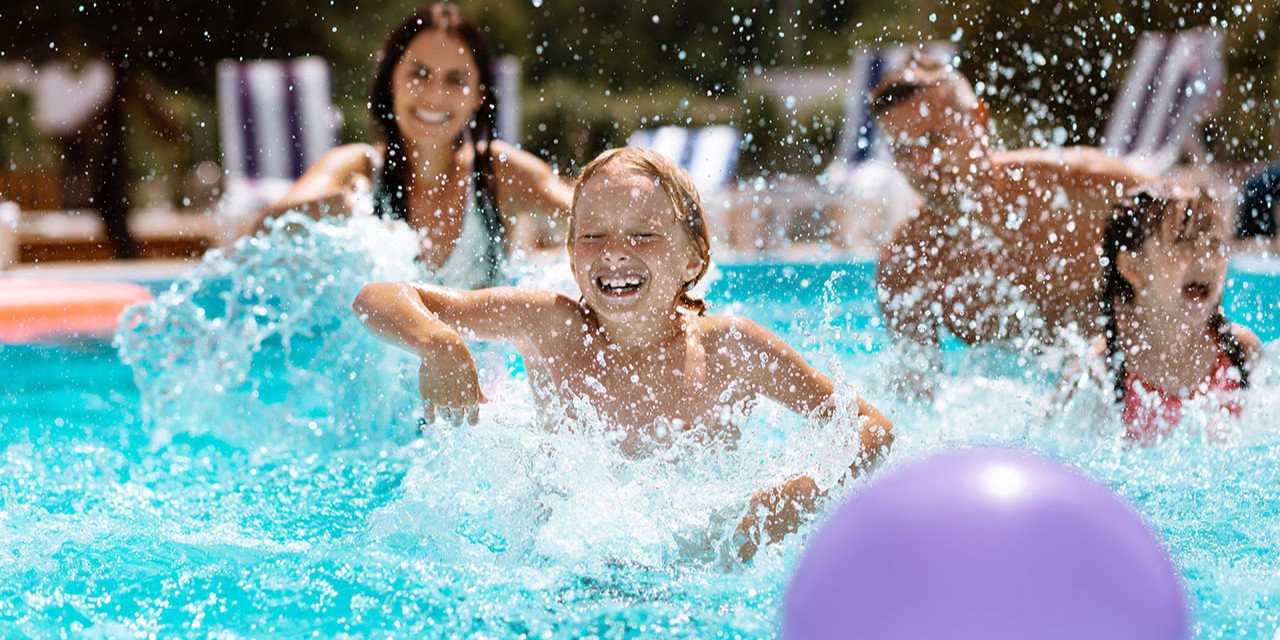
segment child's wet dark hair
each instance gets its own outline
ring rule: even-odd
[[[1114,385],[1116,402],[1123,401],[1125,389],[1125,369],[1124,354],[1120,347],[1116,315],[1116,304],[1131,304],[1135,296],[1133,285],[1120,272],[1118,257],[1122,252],[1138,252],[1166,223],[1166,218],[1171,215],[1180,216],[1180,220],[1169,221],[1170,226],[1177,229],[1174,241],[1190,240],[1195,230],[1192,226],[1198,212],[1217,207],[1212,194],[1201,188],[1188,188],[1163,182],[1144,185],[1132,189],[1116,204],[1103,234],[1101,257],[1103,271],[1099,297],[1099,309],[1107,351],[1107,362],[1115,376]],[[1231,331],[1220,300],[1208,323],[1210,332],[1239,374],[1241,387],[1248,387],[1248,369],[1242,346]]]

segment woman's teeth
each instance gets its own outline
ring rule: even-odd
[[[448,121],[450,115],[446,112],[425,110],[421,109],[417,109],[413,112],[418,119],[431,124],[443,124]]]

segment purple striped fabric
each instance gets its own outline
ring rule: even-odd
[[[861,121],[858,125],[859,136],[858,141],[866,144],[855,144],[852,153],[852,157],[847,160],[852,164],[858,164],[868,159],[874,147],[878,133],[878,129],[871,115],[870,106],[870,100],[871,90],[878,86],[883,79],[888,64],[883,53],[877,52],[871,56],[869,67],[869,81],[864,89],[863,109],[860,116]]]
[[[254,104],[250,82],[248,65],[239,65],[236,70],[239,87],[237,99],[242,121],[241,133],[242,147],[244,151],[244,176],[251,178],[262,177],[258,159],[259,148],[254,116]]]
[[[306,170],[306,162],[304,142],[304,135],[299,92],[292,63],[283,63],[285,113],[287,120],[287,129],[291,154],[290,159],[291,177],[297,178]]]
[[[1159,139],[1161,148],[1173,143],[1179,124],[1186,118],[1192,118],[1194,114],[1185,112],[1184,107],[1191,98],[1194,91],[1193,85],[1196,75],[1196,69],[1187,69],[1180,77],[1177,86],[1178,90],[1170,110],[1170,117],[1166,118]]]
[[[1143,98],[1135,117],[1131,119],[1128,129],[1122,139],[1122,147],[1125,153],[1133,152],[1141,137],[1142,130],[1146,124],[1153,104],[1158,82],[1169,60],[1170,53],[1174,47],[1176,38],[1163,39],[1158,45],[1160,52],[1152,74],[1148,77],[1146,89],[1143,93]]]
[[[687,171],[691,169],[693,164],[694,154],[698,146],[698,142],[704,129],[698,128],[686,130],[686,139],[682,147],[678,161],[679,166]]]

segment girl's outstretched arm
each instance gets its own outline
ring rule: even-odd
[[[478,406],[486,400],[480,388],[475,364],[462,335],[477,339],[502,340],[512,343],[525,356],[538,354],[543,325],[573,308],[555,294],[527,289],[503,288],[467,291],[415,283],[374,283],[363,286],[352,306],[367,327],[381,339],[406,349],[421,357],[420,388],[427,420],[433,420],[438,409],[450,423],[477,422]]]
[[[721,333],[727,338],[719,347],[729,353],[735,369],[751,390],[775,400],[795,412],[813,419],[826,420],[834,416],[837,410],[834,382],[810,366],[795,349],[756,323],[740,318],[724,318],[727,325]],[[744,562],[753,557],[762,542],[777,542],[795,530],[817,507],[823,493],[810,476],[800,476],[781,485],[761,492],[753,497],[747,515],[739,525],[737,533],[741,542],[737,553]],[[849,468],[856,475],[869,469],[892,442],[892,423],[870,403],[858,397],[857,402],[859,430],[860,452]]]
[[[834,382],[808,364],[796,350],[763,327],[745,318],[725,316],[723,321],[728,325],[720,332],[725,338],[719,347],[729,353],[740,378],[755,393],[769,397],[791,410],[807,417],[822,420],[830,419],[837,411]],[[858,397],[859,437],[863,456],[850,467],[855,474],[871,466],[892,442],[892,423],[870,403]]]

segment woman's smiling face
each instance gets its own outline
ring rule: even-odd
[[[688,234],[676,219],[674,206],[667,192],[652,179],[610,166],[597,173],[583,186],[573,211],[572,232],[569,250],[574,276],[588,306],[605,318],[614,321],[653,319],[675,313],[677,297],[684,289],[686,283],[696,278],[703,264]]]
[[[474,117],[482,98],[479,75],[474,58],[464,41],[441,30],[431,28],[414,37],[396,66],[392,78],[394,116],[406,141],[442,144],[452,144]]]

